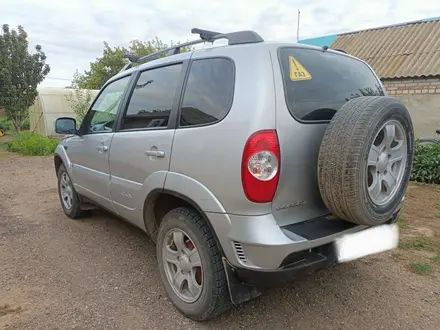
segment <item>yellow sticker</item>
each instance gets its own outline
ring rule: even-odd
[[[308,80],[313,79],[311,75],[293,56],[289,56],[290,80],[295,81]]]

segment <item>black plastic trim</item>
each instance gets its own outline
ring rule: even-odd
[[[255,269],[235,268],[234,271],[239,279],[241,281],[245,284],[257,287],[258,288],[265,288],[289,282],[297,278],[320,269],[326,268],[337,263],[336,253],[333,242],[310,250],[302,251],[293,253],[287,256],[279,268],[275,270],[269,271]]]
[[[313,219],[312,219],[301,222],[287,225],[280,228],[287,230],[300,236],[308,240],[314,240],[333,235],[345,231],[358,225],[341,219],[330,219],[327,217],[318,217]]]

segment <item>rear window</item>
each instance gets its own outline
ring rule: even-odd
[[[320,50],[292,48],[280,48],[279,56],[284,84],[286,103],[292,115],[300,120],[309,121],[330,120],[333,116],[346,102],[355,97],[371,95],[384,95],[381,84],[367,65],[360,61],[344,55]]]

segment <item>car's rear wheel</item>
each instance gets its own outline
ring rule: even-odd
[[[329,210],[335,215],[341,218],[358,224],[371,226],[384,223],[391,219],[401,202],[409,182],[412,165],[414,145],[414,134],[411,118],[407,109],[402,103],[392,97],[378,97],[368,96],[353,99],[347,102],[335,115],[327,127],[320,147],[318,162],[318,181],[322,199]]]
[[[181,207],[173,210],[165,215],[160,225],[157,242],[157,258],[162,281],[169,297],[178,310],[191,319],[199,321],[209,320],[227,310],[230,305],[230,301],[226,277],[219,249],[211,231],[199,213],[186,208]]]
[[[81,209],[81,204],[80,197],[77,193],[74,188],[70,177],[64,165],[65,164],[61,164],[58,171],[58,192],[61,205],[65,214],[69,217],[73,219],[77,219],[85,215],[85,211]]]

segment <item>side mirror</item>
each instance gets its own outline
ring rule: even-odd
[[[77,133],[76,124],[76,119],[67,117],[64,117],[56,119],[55,124],[55,132],[59,134],[75,134]]]

